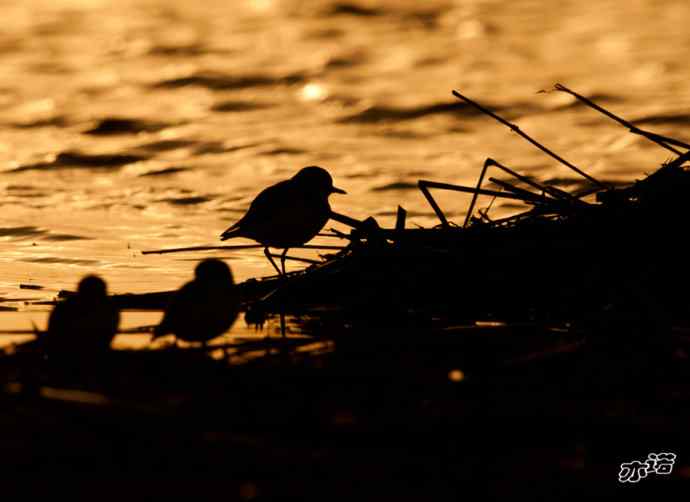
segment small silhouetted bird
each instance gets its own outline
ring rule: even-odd
[[[192,342],[200,342],[204,343],[224,333],[232,326],[239,312],[239,301],[234,292],[234,282],[230,268],[223,261],[216,259],[206,259],[197,265],[194,279],[186,284],[175,294],[167,308],[161,323],[155,328],[152,340],[173,333],[177,339]]]
[[[289,248],[302,245],[318,234],[330,217],[329,195],[333,193],[345,194],[345,191],[334,187],[330,174],[323,168],[316,166],[309,166],[302,169],[292,178],[280,182],[263,190],[252,202],[246,214],[236,223],[221,234],[221,241],[236,237],[243,237],[252,239],[265,246],[264,253],[280,275],[281,273],[270,254],[268,247],[285,249],[281,256],[282,273],[285,274],[285,256]]]
[[[50,314],[47,331],[41,340],[49,357],[57,355],[69,357],[76,357],[107,352],[113,339],[116,335],[119,323],[119,311],[107,295],[107,285],[100,277],[93,275],[88,275],[81,280],[76,294],[57,304]]]

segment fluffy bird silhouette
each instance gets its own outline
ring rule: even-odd
[[[237,318],[239,311],[239,300],[234,291],[234,282],[231,270],[223,261],[216,259],[206,259],[198,264],[195,270],[195,278],[181,287],[173,297],[165,312],[163,319],[154,330],[152,340],[172,333],[178,339],[190,342],[200,342],[205,345],[208,341],[221,335],[229,329]]]
[[[346,194],[344,190],[334,187],[332,179],[327,170],[317,166],[309,166],[303,168],[293,177],[266,188],[254,199],[245,215],[237,222],[222,233],[220,237],[222,241],[235,237],[245,237],[256,241],[265,246],[264,253],[279,274],[285,274],[285,257],[289,248],[303,245],[317,235],[329,219],[331,211],[328,199],[332,193]],[[281,261],[282,270],[278,268],[269,251],[269,247],[282,248]]]
[[[64,359],[79,358],[83,355],[90,355],[107,352],[113,339],[116,335],[119,323],[119,311],[108,297],[106,283],[99,277],[92,274],[83,278],[78,285],[77,293],[64,301],[57,304],[50,314],[47,331],[42,338],[48,357],[56,356]]]

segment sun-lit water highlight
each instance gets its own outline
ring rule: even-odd
[[[462,381],[466,378],[464,372],[459,369],[454,369],[448,372],[448,379],[452,382],[457,383]]]
[[[630,181],[654,170],[667,154],[558,93],[536,94],[560,81],[625,116],[661,133],[686,137],[690,100],[687,70],[681,63],[686,52],[688,11],[683,1],[595,2],[415,1],[370,2],[323,0],[257,0],[246,2],[33,0],[0,3],[4,28],[0,38],[0,59],[5,70],[0,78],[0,200],[4,208],[0,230],[0,306],[17,310],[0,314],[0,328],[25,330],[38,311],[44,316],[49,307],[26,302],[50,299],[61,289],[73,289],[81,276],[92,271],[105,277],[113,293],[174,289],[190,279],[195,262],[215,253],[141,256],[141,250],[217,243],[219,233],[238,218],[259,189],[291,176],[302,166],[316,164],[326,167],[349,195],[332,201],[335,210],[359,218],[375,216],[381,225],[392,226],[399,203],[408,211],[408,225],[436,225],[436,216],[416,188],[418,178],[473,185],[485,158],[490,155],[522,172],[565,189],[576,188],[582,180],[485,117],[454,108],[450,89],[457,88],[497,110],[593,176],[610,181]],[[224,254],[239,280],[272,273],[260,250]],[[438,192],[437,199],[451,220],[461,223],[470,197]],[[499,216],[519,209],[510,203],[497,200],[490,212]],[[29,293],[18,286],[29,282],[46,287]],[[299,251],[299,255],[315,259],[317,251]]]

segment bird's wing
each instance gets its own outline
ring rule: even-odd
[[[184,317],[186,305],[190,299],[194,300],[195,294],[195,282],[191,281],[180,288],[173,296],[165,311],[164,315],[159,325],[154,328],[154,339],[173,332],[174,328],[178,323],[178,320]]]
[[[66,310],[65,302],[63,301],[58,303],[57,303],[49,315],[48,326],[47,330],[48,334],[53,334],[63,330],[64,328],[66,314],[65,310]]]
[[[241,219],[226,230],[221,235],[221,240],[225,240],[232,237],[242,235],[243,228],[251,227],[254,222],[261,222],[272,219],[275,215],[276,209],[284,207],[289,207],[291,191],[288,189],[290,180],[285,180],[269,187],[263,190],[252,202],[247,212]]]
[[[60,341],[69,330],[69,309],[65,300],[56,304],[49,316],[48,325],[45,335],[41,337],[41,341],[44,347],[50,347],[59,345]]]
[[[118,308],[114,305],[112,301],[108,301],[108,311],[110,315],[110,320],[112,331],[112,335],[115,336],[119,328],[120,318],[120,312]]]

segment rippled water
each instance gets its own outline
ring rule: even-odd
[[[489,155],[523,172],[570,189],[583,181],[500,126],[451,97],[453,87],[493,108],[591,174],[606,181],[630,181],[654,170],[668,154],[559,93],[536,94],[559,81],[622,115],[656,131],[689,139],[690,97],[686,59],[690,45],[690,10],[684,0],[574,1],[317,1],[279,0],[229,1],[26,0],[0,2],[3,30],[0,34],[0,201],[3,210],[0,225],[0,305],[21,310],[0,317],[0,327],[27,327],[30,319],[43,323],[44,309],[23,305],[22,298],[49,298],[60,288],[72,288],[85,272],[101,273],[115,292],[139,292],[173,288],[190,278],[195,260],[208,254],[141,256],[144,249],[217,243],[219,233],[237,219],[260,189],[310,164],[324,165],[349,195],[331,197],[333,209],[356,217],[375,216],[383,226],[392,224],[398,203],[408,210],[408,224],[433,225],[435,216],[415,187],[418,178],[473,184],[484,159]],[[225,254],[239,280],[272,272],[260,250]],[[468,197],[438,194],[443,207],[452,218],[461,222]],[[516,207],[497,201],[491,212],[515,211]],[[18,289],[21,283],[45,286],[42,290]]]

